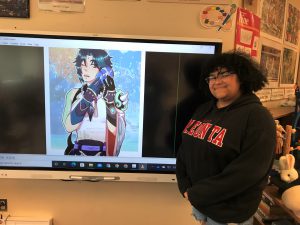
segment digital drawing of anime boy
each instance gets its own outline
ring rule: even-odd
[[[125,136],[126,124],[125,117],[125,113],[128,103],[128,94],[116,89],[114,79],[114,72],[112,66],[111,58],[105,50],[95,49],[80,49],[75,59],[74,63],[76,67],[78,77],[82,85],[82,88],[73,88],[66,94],[65,105],[63,115],[63,123],[66,130],[69,134],[68,141],[68,146],[65,151],[64,155],[107,156],[118,156]],[[75,143],[72,142],[72,132],[76,132],[77,137]]]

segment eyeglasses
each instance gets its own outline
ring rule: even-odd
[[[207,83],[211,83],[216,81],[217,78],[220,78],[222,80],[227,77],[232,75],[236,73],[232,71],[225,71],[223,72],[216,72],[210,73],[208,77],[205,78],[205,80]]]

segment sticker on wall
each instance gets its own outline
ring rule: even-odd
[[[233,5],[230,5],[230,9],[228,11],[228,7],[220,6],[209,6],[207,7],[201,12],[200,17],[200,22],[203,27],[208,28],[216,28],[218,31],[222,29],[222,30],[227,31],[231,29],[232,25],[232,17],[235,12],[236,12],[236,8],[237,8],[235,4],[231,4]]]
[[[39,0],[38,5],[39,9],[41,10],[45,10],[59,12],[83,12],[85,8],[85,0]]]

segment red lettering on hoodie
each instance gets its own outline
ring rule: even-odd
[[[213,124],[207,123],[202,123],[197,130],[197,133],[199,133],[198,138],[200,139],[204,139],[209,129],[212,125]]]
[[[213,137],[216,133],[219,133],[222,128],[219,126],[215,125],[212,130],[207,140],[209,142],[211,142]]]
[[[187,125],[186,126],[183,132],[184,133],[188,133],[189,132],[188,129],[192,126],[195,121],[196,120],[191,119]]]
[[[226,133],[227,129],[223,128],[218,134],[212,141],[212,143],[218,146],[218,147],[222,147],[223,144],[223,140]]]
[[[195,130],[201,123],[200,121],[196,121],[196,123],[194,123],[194,124],[188,133],[188,135],[192,136],[193,135]]]
[[[199,122],[199,123],[196,130],[194,131],[193,136],[196,138],[199,134],[199,129],[200,131],[199,127],[201,126],[202,122]]]

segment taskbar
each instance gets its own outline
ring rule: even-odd
[[[164,164],[142,163],[132,163],[104,162],[90,162],[70,161],[52,161],[52,166],[53,168],[62,169],[72,169],[76,170],[80,169],[87,170],[96,170],[94,169],[109,170],[122,171],[126,170],[135,171],[133,170],[140,171],[166,171],[171,172],[176,170],[176,165],[172,164]]]

